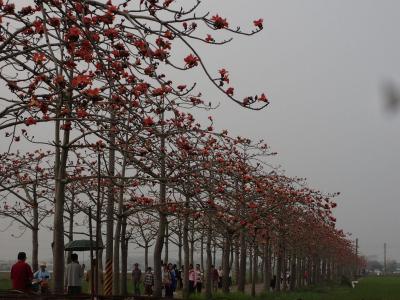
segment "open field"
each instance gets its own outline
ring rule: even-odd
[[[255,298],[258,300],[400,300],[400,277],[368,277],[360,280],[359,284],[354,289],[346,287],[318,287],[308,291],[281,293],[270,293],[268,294],[262,293]],[[214,299],[219,300],[252,300],[253,298],[249,294],[231,293],[229,296],[220,294],[216,295]],[[196,295],[192,299],[201,299],[203,298]]]

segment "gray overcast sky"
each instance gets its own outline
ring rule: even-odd
[[[202,9],[222,14],[231,23],[251,27],[253,20],[260,17],[264,19],[265,30],[251,38],[237,38],[229,45],[211,52],[203,47],[200,52],[211,69],[226,67],[231,73],[231,81],[238,93],[245,95],[266,91],[272,101],[270,107],[260,112],[245,111],[240,107],[231,103],[204,81],[200,81],[201,90],[206,91],[205,96],[221,102],[221,108],[214,113],[217,128],[227,128],[233,134],[265,139],[279,155],[273,162],[282,165],[289,175],[307,177],[310,186],[331,192],[341,191],[336,212],[339,227],[359,238],[362,253],[369,255],[376,254],[383,257],[383,242],[388,242],[388,257],[400,260],[400,242],[397,231],[400,227],[400,194],[399,190],[400,150],[400,115],[391,115],[384,112],[382,86],[386,79],[400,84],[400,43],[398,31],[400,27],[400,1],[394,0],[293,0],[289,1],[253,0],[203,0]],[[16,249],[29,248],[28,236],[22,240],[4,243],[10,236],[6,233],[0,233],[2,257],[13,258]],[[41,257],[49,257],[48,238],[41,236]]]

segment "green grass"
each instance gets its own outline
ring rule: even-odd
[[[400,300],[400,277],[368,277],[360,280],[358,285],[353,289],[348,287],[334,286],[325,286],[297,292],[275,293],[264,293],[254,298],[257,300]],[[214,300],[254,300],[249,294],[231,293],[229,295],[219,294],[214,295]],[[191,296],[191,300],[204,300],[203,295],[195,295]]]

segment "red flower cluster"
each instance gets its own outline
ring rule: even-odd
[[[38,64],[40,64],[44,62],[45,60],[46,62],[46,57],[44,53],[38,52],[33,55],[33,61]]]
[[[152,95],[155,96],[162,96],[171,92],[172,90],[172,88],[168,86],[162,86],[164,87],[157,88],[153,90]]]
[[[268,99],[264,93],[262,93],[260,97],[259,96],[258,100],[264,102],[268,102]]]
[[[188,68],[191,68],[195,66],[198,66],[199,58],[195,56],[192,54],[191,54],[187,56],[184,60],[186,64],[187,69]]]
[[[154,120],[149,116],[145,118],[144,117],[143,124],[144,126],[148,127],[154,125]]]
[[[114,28],[109,28],[111,29],[108,29],[104,31],[104,35],[111,39],[117,38],[119,36],[119,32],[118,30]]]
[[[90,84],[91,84],[92,80],[90,76],[86,75],[76,75],[72,80],[72,86],[75,88],[82,88]]]
[[[207,34],[207,37],[205,39],[206,42],[210,43],[215,42],[214,38],[209,34]]]
[[[26,126],[35,125],[37,122],[35,118],[34,120],[34,118],[30,116],[31,117],[28,117],[25,121]]]
[[[260,19],[256,20],[253,22],[255,26],[259,28],[259,29],[263,29],[263,19]]]
[[[214,26],[216,29],[220,29],[227,28],[229,25],[226,18],[223,18],[221,17],[217,14],[211,18],[211,22],[212,21]]]
[[[219,70],[219,73],[221,77],[220,76],[220,80],[225,82],[229,83],[229,74],[227,70],[223,68],[224,69]]]
[[[229,87],[226,91],[226,94],[230,96],[233,96],[234,94],[234,88],[233,87]]]
[[[66,37],[69,41],[77,41],[79,39],[81,32],[79,28],[74,26],[69,29],[67,34]]]

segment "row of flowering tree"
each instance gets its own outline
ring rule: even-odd
[[[7,89],[0,99],[0,132],[7,148],[1,156],[0,177],[0,214],[32,232],[33,268],[37,268],[37,244],[39,228],[53,231],[54,290],[58,292],[64,291],[64,240],[88,233],[89,207],[97,214],[92,215],[96,239],[105,243],[105,261],[97,259],[98,267],[105,269],[104,294],[126,294],[128,246],[131,242],[145,249],[147,263],[149,250],[153,249],[156,297],[161,295],[161,262],[171,260],[168,249],[171,242],[179,248],[179,262],[186,266],[194,262],[195,248],[200,244],[202,258],[206,257],[206,292],[211,297],[210,271],[213,254],[223,252],[224,290],[228,291],[229,273],[234,261],[239,290],[244,289],[247,260],[249,256],[255,285],[259,257],[263,262],[263,280],[267,284],[273,273],[272,262],[276,260],[278,276],[290,268],[294,274],[301,274],[301,268],[308,270],[312,282],[344,272],[341,268],[356,261],[351,244],[342,233],[334,228],[331,197],[308,188],[302,180],[285,176],[267,164],[267,157],[273,154],[265,144],[228,136],[228,132],[214,132],[212,117],[205,126],[197,122],[193,112],[200,109],[213,109],[217,103],[207,103],[196,89],[196,83],[174,82],[170,77],[177,70],[188,73],[197,67],[224,96],[247,109],[260,110],[269,104],[264,93],[237,98],[226,69],[210,70],[194,45],[223,46],[235,35],[251,36],[263,29],[262,19],[254,20],[248,32],[230,25],[227,19],[217,14],[201,13],[200,1],[187,2],[168,0],[114,1],[38,0],[18,7],[17,3],[0,1],[0,80]],[[188,294],[188,271],[184,271],[184,295]],[[297,275],[298,281],[290,284],[294,288],[302,285],[301,275]],[[27,153],[17,151],[18,147],[30,149]],[[321,238],[315,245],[315,233]]]

